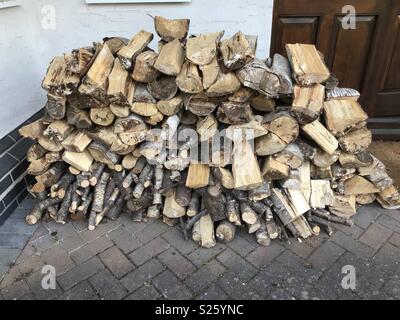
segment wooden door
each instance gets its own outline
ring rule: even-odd
[[[373,129],[376,138],[400,138],[400,0],[275,0],[271,44],[271,55],[276,52],[286,55],[285,48],[285,43],[313,43],[324,55],[328,66],[339,79],[340,86],[354,88],[360,91],[361,95],[360,102],[369,115],[369,127]],[[342,14],[342,8],[347,5],[352,5],[356,10],[356,29],[346,29],[342,27],[342,19],[346,14]]]

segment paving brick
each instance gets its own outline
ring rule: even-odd
[[[206,248],[200,247],[195,250],[187,256],[188,260],[190,260],[195,266],[200,267],[206,264],[211,260],[217,255],[223,251],[226,247],[226,246],[219,243],[217,243],[214,247],[210,248]]]
[[[143,229],[135,233],[135,235],[140,241],[140,242],[144,244],[154,239],[165,232],[168,228],[168,225],[159,220],[157,220]]]
[[[387,214],[383,214],[375,221],[380,224],[390,229],[395,232],[400,233],[400,221],[395,218],[394,218],[393,214],[391,215]]]
[[[333,226],[335,230],[339,230],[347,235],[351,236],[354,239],[358,239],[364,231],[364,229],[354,224],[354,225],[350,227],[350,226],[338,224],[336,224]]]
[[[90,242],[83,246],[71,252],[70,255],[73,261],[77,264],[79,264],[104,251],[108,248],[113,246],[113,244],[110,240],[105,237],[107,236],[103,236],[99,238],[98,238],[91,242]]]
[[[149,225],[149,222],[151,223],[154,221],[144,222],[133,222],[131,216],[127,214],[123,214],[119,219],[121,224],[133,235],[134,235],[141,230],[145,228]]]
[[[127,297],[124,299],[129,300],[156,300],[160,298],[161,296],[159,292],[151,285],[145,285],[147,286],[143,286]]]
[[[281,288],[274,288],[271,292],[267,299],[274,300],[295,300],[295,298],[283,289]]]
[[[217,259],[229,270],[238,277],[241,281],[247,281],[255,275],[257,271],[251,264],[237,254],[231,249],[227,249],[217,256]]]
[[[321,271],[314,268],[306,261],[302,259],[290,251],[284,251],[278,258],[277,256],[277,260],[288,269],[294,276],[302,278],[302,285],[306,282],[311,284],[313,282],[321,275]]]
[[[92,288],[87,280],[81,282],[75,286],[58,297],[58,300],[90,300],[95,294],[94,290]]]
[[[71,288],[80,282],[87,279],[98,272],[104,269],[104,266],[98,257],[94,257],[89,260],[73,268],[66,273],[58,277],[58,281],[63,289],[67,290]]]
[[[65,249],[59,245],[54,247],[53,247],[46,251],[41,254],[41,259],[42,259],[44,263],[54,266],[56,270],[57,275],[60,275],[64,273],[76,265],[74,263],[72,260]]]
[[[123,254],[115,245],[98,255],[105,265],[118,279],[122,277],[135,268],[130,261]]]
[[[391,236],[392,232],[391,230],[377,223],[373,223],[375,224],[370,225],[367,230],[363,233],[359,240],[365,244],[375,249],[379,249],[384,242]]]
[[[360,227],[364,229],[365,229],[375,220],[379,217],[381,213],[379,212],[378,207],[375,203],[371,205],[363,206],[358,209],[357,213],[354,217],[354,223]]]
[[[305,259],[309,257],[315,249],[315,247],[311,245],[310,244],[308,239],[307,239],[301,243],[297,241],[296,242],[286,243],[288,242],[283,243],[283,246],[288,249],[293,253]]]
[[[390,278],[384,286],[384,291],[389,295],[397,299],[400,299],[400,279],[399,275],[395,274]]]
[[[212,260],[202,267],[197,271],[188,277],[185,282],[189,289],[193,291],[194,293],[198,293],[202,291],[219,277],[225,270],[224,266],[216,260]]]
[[[121,225],[118,221],[119,220],[114,221],[107,219],[105,219],[102,223],[97,226],[95,230],[86,230],[80,233],[83,238],[87,241],[92,241],[116,229]]]
[[[140,241],[136,238],[133,237],[131,233],[121,226],[120,227],[114,230],[107,234],[108,238],[112,240],[118,247],[123,252],[126,254],[130,253],[141,246],[141,245]]]
[[[387,300],[390,296],[382,289],[377,288],[363,277],[363,276],[357,278],[356,284],[356,288],[355,293],[359,296],[364,300]]]
[[[32,209],[32,208],[36,203],[38,201],[30,196],[27,196],[19,205],[19,209],[23,209],[27,210]]]
[[[232,241],[227,244],[227,246],[243,257],[245,256],[257,247],[259,245],[254,241],[248,241],[243,235],[245,231],[239,228],[236,232],[235,237]]]
[[[332,241],[349,251],[361,257],[368,258],[368,257],[372,257],[376,249],[367,246],[360,242],[345,234],[340,231],[337,231],[331,238]]]
[[[230,298],[226,295],[227,294],[221,290],[217,285],[213,284],[211,285],[199,295],[196,298],[196,300],[227,300]]]
[[[4,266],[8,266],[16,261],[17,258],[21,251],[20,249],[15,249],[1,248],[0,246],[0,265]]]
[[[330,267],[332,263],[338,259],[345,251],[337,245],[330,241],[326,242],[313,253],[307,260],[311,264],[313,268],[320,270],[324,270]]]
[[[38,226],[39,225],[28,225],[24,220],[18,219],[14,219],[10,218],[6,220],[4,224],[0,227],[0,233],[10,233],[14,234],[31,235],[34,233]]]
[[[398,247],[400,247],[400,235],[399,233],[395,233],[390,237],[389,241],[390,243]]]
[[[140,267],[126,275],[125,277],[121,279],[121,282],[130,293],[134,291],[143,285],[149,283],[151,279],[164,270],[164,268],[160,262],[156,259],[152,259]]]
[[[341,273],[343,267],[349,265],[354,266],[356,273],[356,277],[358,278],[362,276],[365,280],[372,284],[374,287],[379,288],[382,286],[385,281],[385,278],[387,278],[386,274],[379,269],[375,266],[373,264],[370,260],[361,258],[349,252],[344,253],[336,262],[337,268],[336,273]]]
[[[26,221],[25,220],[27,213],[28,215],[29,209],[21,208],[21,206],[18,206],[13,212],[8,219],[22,220]],[[36,229],[38,228],[35,228],[34,232],[36,232]],[[35,225],[38,227],[39,227],[39,225]]]
[[[129,255],[129,257],[134,264],[137,265],[141,265],[152,258],[156,256],[170,247],[169,243],[160,237],[158,237],[137,249]]]
[[[56,223],[52,221],[46,225],[46,226],[51,234],[62,246],[66,251],[70,252],[84,245],[86,241],[81,235],[81,234],[76,231],[72,224],[68,223],[64,225]]]
[[[21,249],[24,247],[30,236],[25,234],[7,233],[0,233],[0,240],[1,246],[2,248],[17,249]]]
[[[27,276],[37,271],[41,270],[44,265],[43,261],[39,255],[32,255],[24,261],[17,265],[20,272],[23,276]]]
[[[13,300],[18,299],[31,292],[30,291],[29,287],[27,284],[24,280],[19,280],[1,290],[1,294],[2,294],[5,300]]]
[[[19,266],[13,266],[10,268],[6,268],[8,269],[7,271],[0,282],[0,289],[3,289],[22,279],[22,276],[19,268],[17,267]]]
[[[42,236],[38,239],[31,242],[29,243],[35,248],[33,249],[37,252],[43,252],[49,249],[54,246],[55,246],[59,244],[59,239],[58,241],[57,237],[53,237],[51,234],[47,234],[43,236]]]
[[[158,259],[172,271],[178,278],[183,279],[187,277],[190,274],[196,271],[196,267],[188,260],[176,250],[172,248],[169,248],[158,256]]]
[[[170,245],[177,249],[181,254],[187,255],[191,252],[195,250],[198,246],[195,242],[191,241],[188,241],[184,240],[183,236],[181,232],[181,231],[176,228],[170,228],[169,230],[162,234],[162,237],[170,243]]]
[[[36,298],[36,299],[43,300],[50,300],[54,299],[63,293],[63,292],[60,287],[56,284],[56,285],[55,289],[44,289],[42,285],[43,276],[44,277],[49,273],[43,273],[40,271],[36,271],[38,272],[33,273],[26,278],[26,280],[32,292]]]
[[[390,275],[396,272],[396,271],[399,267],[399,263],[400,249],[390,244],[391,243],[386,243],[386,244],[382,246],[382,247],[372,259],[373,263],[381,270],[385,272]]]
[[[272,241],[270,245],[267,247],[261,246],[257,247],[254,251],[247,255],[246,259],[255,266],[259,268],[262,268],[267,265],[278,256],[286,249],[276,241]]]
[[[239,278],[236,274],[230,271],[226,271],[220,279],[217,280],[217,284],[231,299],[240,300],[259,300],[263,298],[252,285],[252,283],[247,283]]]
[[[100,297],[107,300],[119,300],[123,298],[123,297],[127,295],[127,291],[118,280],[111,273],[111,272],[105,269],[90,278],[89,281]]]
[[[168,299],[177,300],[187,300],[192,298],[192,293],[182,284],[179,281],[173,273],[168,270],[165,270],[160,274],[153,279],[152,282],[164,298]]]

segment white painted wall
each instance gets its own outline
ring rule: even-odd
[[[239,30],[247,34],[258,35],[258,57],[265,58],[269,54],[273,0],[194,0],[190,3],[87,5],[84,0],[22,0],[22,6],[0,10],[0,138],[31,116],[45,104],[45,93],[41,88],[41,81],[46,71],[49,62],[54,56],[70,51],[74,48],[90,44],[94,41],[100,41],[103,37],[118,35],[129,38],[142,28],[153,32],[153,21],[148,15],[160,15],[172,18],[191,18],[190,33],[214,32],[218,30],[225,30],[225,36],[230,36]],[[56,14],[56,30],[44,30],[41,23],[45,16],[41,11],[45,5],[55,6]],[[152,44],[156,45],[159,37],[155,37]]]

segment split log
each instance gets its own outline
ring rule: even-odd
[[[202,79],[201,78],[197,65],[189,62],[184,62],[180,71],[176,78],[176,83],[178,87],[182,92],[191,93],[191,94],[196,93],[203,91]]]
[[[64,140],[68,135],[70,135],[73,129],[66,121],[60,120],[56,120],[48,125],[46,129],[43,131],[43,135],[50,139],[60,142]]]
[[[223,31],[219,32],[205,34],[201,34],[195,37],[187,38],[186,47],[186,59],[197,65],[206,65],[210,63],[217,54],[217,46],[224,33]]]
[[[158,113],[158,110],[155,103],[150,103],[136,102],[132,104],[131,111],[136,114],[141,116],[145,116],[147,117],[152,116]]]
[[[184,61],[185,55],[182,45],[178,39],[176,39],[167,43],[162,47],[155,63],[154,68],[164,74],[172,76],[177,76],[181,69],[182,65]]]
[[[34,207],[28,214],[26,217],[26,222],[30,225],[36,224],[42,217],[45,210],[49,207],[59,203],[63,200],[62,199],[56,198],[48,198],[50,199],[43,200],[37,203]]]
[[[235,236],[235,233],[236,229],[235,225],[225,220],[226,221],[221,221],[216,229],[216,230],[215,234],[217,239],[225,243],[227,243],[233,240]]]
[[[298,85],[294,85],[294,99],[292,103],[291,112],[296,118],[300,124],[306,124],[314,121],[318,119],[322,111],[323,105],[324,103],[325,87],[319,84],[317,84],[310,87],[302,87]]]
[[[78,130],[76,130],[62,141],[62,146],[68,151],[79,152],[83,152],[86,148],[91,142],[92,140],[85,132]]]
[[[93,58],[95,51],[94,47],[85,47],[73,50],[72,50],[71,54],[65,54],[64,57],[67,69],[70,73],[74,73],[80,76],[85,75],[87,71],[94,59]]]
[[[336,99],[343,100],[352,100],[357,101],[360,96],[360,94],[357,90],[348,88],[342,88],[336,87],[330,90],[327,90],[326,94],[327,100],[332,100]]]
[[[215,167],[212,169],[213,177],[214,175],[225,189],[233,189],[234,187],[234,180],[233,175],[231,171],[225,168],[221,167]]]
[[[91,154],[86,150],[82,152],[66,151],[65,151],[62,157],[63,161],[73,166],[79,170],[84,171],[88,171],[93,161],[93,158]]]
[[[358,127],[366,121],[368,116],[357,102],[353,100],[332,100],[324,102],[324,116],[327,127],[335,136],[342,135],[349,130],[353,128]]]
[[[206,90],[213,84],[214,84],[217,79],[220,72],[220,69],[218,61],[216,57],[214,57],[209,64],[202,65],[198,66],[202,73],[202,84],[204,89]]]
[[[103,145],[94,141],[87,147],[87,151],[89,151],[94,160],[107,164],[107,165],[112,166],[118,163],[120,158],[119,156],[114,153],[110,151]]]
[[[252,110],[249,103],[240,103],[227,101],[222,103],[218,110],[217,115],[219,121],[228,124],[238,125],[239,124],[244,124],[250,122],[254,117]]]
[[[325,206],[328,206],[332,204],[334,200],[334,195],[330,185],[330,182],[326,180],[311,180],[310,206],[313,208],[325,208]]]
[[[181,96],[178,95],[168,100],[161,100],[157,102],[157,108],[159,112],[160,112],[166,116],[171,116],[176,114],[180,111],[183,106],[183,100]]]
[[[278,75],[278,76],[280,80],[280,87],[279,94],[289,95],[293,93],[293,88],[291,70],[289,61],[283,56],[277,53],[275,53],[273,57],[273,61],[271,66],[271,70]]]
[[[208,165],[204,164],[191,163],[189,167],[187,176],[185,184],[186,186],[187,187],[195,189],[204,187],[208,185],[209,184],[210,168]]]
[[[219,97],[231,94],[238,90],[240,87],[240,82],[236,75],[232,72],[224,73],[220,72],[217,78],[214,83],[210,85],[206,91],[206,95],[210,97]]]
[[[239,204],[236,199],[234,199],[231,195],[227,194],[226,197],[227,200],[226,205],[226,214],[229,222],[233,223],[238,226],[240,226],[241,225],[240,208]]]
[[[92,122],[90,118],[89,113],[88,111],[69,106],[67,110],[67,121],[69,124],[74,126],[79,129],[86,129],[91,127],[92,126]]]
[[[189,217],[193,217],[197,215],[199,213],[200,209],[200,205],[201,199],[200,194],[196,192],[192,192],[191,194],[191,198],[188,207],[187,205],[186,215]]]
[[[241,218],[246,224],[250,225],[254,224],[258,221],[258,217],[255,211],[251,208],[249,204],[245,202],[241,202],[240,205]]]
[[[54,164],[44,173],[35,177],[36,181],[45,185],[45,187],[49,187],[57,182],[64,172],[65,172],[66,168],[66,164],[62,162],[57,162]]]
[[[334,153],[338,147],[338,142],[334,136],[317,120],[316,120],[308,124],[302,126],[302,130],[313,140],[325,151],[330,154]]]
[[[281,111],[279,112],[272,112],[265,116],[262,123],[265,128],[270,132],[274,133],[277,136],[287,144],[289,144],[294,141],[297,137],[299,133],[299,126],[296,120],[292,117],[286,112]]]
[[[42,82],[42,88],[57,95],[65,96],[66,95],[71,94],[74,89],[79,85],[80,79],[79,75],[71,73],[67,70],[67,64],[66,64],[63,56],[56,56],[51,62],[48,69],[45,77]]]
[[[47,93],[47,97],[46,110],[50,117],[56,120],[60,120],[64,118],[66,113],[66,101],[67,101],[66,97],[56,95],[49,93]]]
[[[104,107],[106,108],[91,108],[90,111],[90,118],[92,121],[94,123],[101,126],[106,126],[104,127],[110,126],[113,122],[115,118],[114,114],[109,107]]]
[[[114,57],[111,52],[107,45],[103,45],[103,46],[90,68],[79,87],[79,93],[90,96],[100,101],[105,101],[107,96],[107,91],[108,77],[112,69],[114,62]]]
[[[345,196],[335,194],[334,197],[332,204],[329,207],[329,211],[333,214],[339,217],[342,217],[347,219],[351,217],[356,214],[356,199],[355,195]]]
[[[175,196],[175,189],[171,194],[166,196],[165,199],[163,211],[163,215],[169,218],[178,218],[183,216],[187,213],[185,207],[180,206],[176,201]]]
[[[304,161],[305,160],[301,150],[299,146],[295,143],[291,143],[283,150],[273,155],[274,159],[280,162],[288,165],[291,169],[295,169],[299,168]]]
[[[328,79],[330,75],[330,73],[323,61],[315,46],[308,44],[286,44],[286,49],[288,57],[292,67],[293,76],[296,81],[301,85],[308,86],[314,84],[322,83]]]
[[[43,158],[48,151],[39,144],[37,143],[36,143],[29,147],[29,148],[27,152],[27,160],[28,162],[32,162],[35,160],[37,160]]]
[[[285,164],[275,160],[272,156],[268,156],[264,162],[261,172],[261,173],[263,177],[268,179],[269,180],[279,180],[288,177],[289,173],[289,166]]]
[[[271,132],[270,132],[266,135],[264,135],[255,139],[255,151],[258,156],[265,156],[275,154],[283,150],[287,147],[287,144],[281,139],[278,136]]]
[[[130,113],[130,106],[119,105],[111,103],[109,106],[110,109],[113,114],[117,117],[122,117],[120,118],[127,117],[128,117]]]
[[[183,185],[180,185],[176,187],[175,200],[180,206],[184,207],[188,207],[188,206],[190,203],[192,197],[192,193],[191,189]]]
[[[341,166],[347,168],[354,168],[367,167],[373,164],[373,158],[369,152],[367,151],[362,151],[362,152],[355,154],[344,153],[344,152],[340,153],[339,157],[338,159]]]
[[[245,190],[253,189],[261,185],[263,181],[258,163],[256,159],[253,151],[250,145],[247,141],[238,142],[238,141],[234,143],[233,154],[232,172],[234,177],[235,189]]]
[[[207,191],[203,197],[204,204],[205,208],[207,211],[208,215],[210,215],[213,221],[220,221],[226,219],[225,199],[219,187],[217,186],[208,186]]]
[[[269,246],[271,242],[271,240],[268,234],[265,223],[263,221],[260,225],[260,227],[256,232],[256,237],[257,243],[263,246]]]
[[[372,193],[370,194],[364,194],[356,195],[356,203],[361,205],[365,205],[373,203],[376,199],[377,198],[376,194]]]
[[[97,213],[102,211],[104,206],[104,198],[107,184],[110,177],[110,174],[107,172],[103,172],[98,183],[96,185],[94,191],[94,195],[91,209],[93,212],[97,212]]]
[[[135,65],[131,76],[134,80],[139,82],[148,83],[153,81],[159,76],[159,72],[154,67],[155,62],[158,56],[158,54],[152,51],[147,51],[140,53],[137,57],[135,61]]]
[[[216,245],[214,227],[214,223],[211,218],[209,214],[202,216],[199,221],[199,227],[201,242],[201,246],[202,246],[206,248],[210,248]]]
[[[51,166],[51,162],[50,164],[44,157],[39,159],[31,161],[27,169],[27,173],[31,175],[35,175],[36,176],[44,174]]]
[[[177,88],[176,82],[174,77],[164,75],[157,78],[157,79],[152,82],[148,83],[147,88],[151,95],[155,98],[159,100],[167,100],[171,99],[176,95],[178,87]]]
[[[379,189],[374,186],[375,185],[363,177],[358,175],[355,175],[355,176],[349,179],[344,182],[344,194],[347,195],[356,195],[363,194],[376,193],[380,191]]]
[[[318,167],[312,164],[311,167],[311,178],[314,179],[319,180],[317,179],[326,180],[332,180],[333,178],[333,174],[330,166],[326,167]]]
[[[252,108],[258,111],[265,112],[270,112],[275,110],[276,102],[275,100],[266,96],[262,94],[259,94],[250,100],[250,104]]]
[[[316,166],[321,168],[325,168],[330,166],[336,162],[339,158],[339,156],[340,152],[336,151],[334,153],[330,154],[318,148],[312,159],[312,163]]]
[[[213,137],[217,132],[218,128],[218,122],[214,116],[214,115],[211,114],[201,120],[197,123],[196,130],[199,135],[200,141],[206,141]]]
[[[63,199],[57,214],[55,222],[58,223],[65,224],[66,223],[69,212],[69,208],[72,200],[72,193],[74,189],[74,185],[70,184],[67,189],[65,197]]]
[[[132,68],[134,64],[136,58],[147,46],[151,42],[153,38],[153,34],[144,30],[139,31],[129,42],[126,46],[124,46],[118,51],[117,55],[123,66],[127,71]]]
[[[59,152],[63,150],[63,148],[60,142],[42,135],[38,138],[38,142],[42,147],[51,152]]]
[[[35,140],[42,136],[43,132],[45,128],[43,123],[41,119],[40,119],[31,123],[20,128],[18,131],[21,136]]]
[[[339,138],[339,144],[341,149],[345,152],[355,154],[363,151],[368,148],[372,141],[372,134],[370,130],[365,127],[360,129],[349,132],[343,136]]]
[[[237,75],[239,79],[243,86],[248,87],[257,91],[260,93],[272,98],[278,96],[278,93],[281,87],[280,80],[279,76],[266,66],[264,62],[258,59],[255,59],[248,63],[242,68],[237,71]]]
[[[167,42],[169,42],[175,39],[181,40],[185,39],[188,33],[190,23],[190,19],[169,19],[159,16],[155,16],[154,21],[155,29],[160,38]]]
[[[108,87],[107,92],[108,100],[112,103],[120,105],[124,105],[129,106],[133,101],[135,86],[126,69],[124,69],[119,59],[116,59],[113,66],[112,70],[108,77]]]
[[[225,67],[229,70],[233,70],[238,69],[242,67],[247,63],[251,61],[254,57],[254,52],[251,47],[248,41],[243,33],[239,31],[230,38],[225,40],[221,41],[219,48],[222,56]]]

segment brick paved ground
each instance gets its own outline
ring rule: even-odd
[[[287,244],[275,240],[270,247],[259,247],[253,237],[240,230],[234,241],[226,245],[220,244],[211,249],[202,249],[192,242],[183,240],[178,228],[168,226],[159,221],[150,221],[146,223],[131,222],[126,214],[117,221],[102,224],[94,231],[88,231],[84,223],[78,222],[58,225],[53,222],[43,222],[36,226],[27,226],[24,221],[25,214],[32,205],[32,199],[26,199],[0,229],[0,299],[211,299],[400,299],[400,211],[387,211],[373,205],[361,208],[355,219],[355,227],[338,227],[332,237],[322,236],[300,243]],[[42,267],[47,264],[55,266],[57,273],[57,285],[55,290],[42,290]],[[341,282],[343,277],[342,268],[347,264],[356,267],[356,291],[342,289]]]

